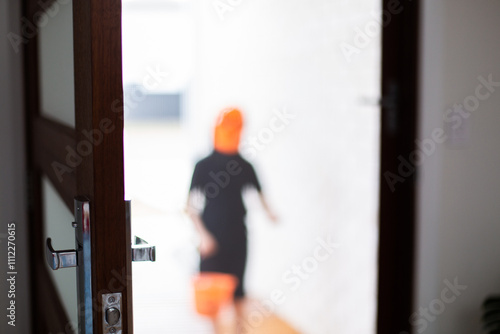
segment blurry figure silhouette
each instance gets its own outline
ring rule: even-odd
[[[243,123],[242,113],[236,108],[223,109],[217,119],[214,137],[214,149],[211,154],[198,162],[195,167],[189,192],[187,211],[194,223],[200,234],[201,240],[199,248],[201,258],[200,263],[200,272],[215,272],[232,274],[238,278],[238,284],[234,293],[234,302],[237,318],[235,333],[241,329],[243,315],[244,277],[247,255],[247,231],[245,223],[246,209],[243,202],[242,194],[245,189],[252,188],[257,191],[264,208],[271,220],[276,221],[276,217],[269,208],[253,166],[240,155],[238,150]],[[216,333],[220,333],[217,324],[217,320],[215,316],[213,320]]]

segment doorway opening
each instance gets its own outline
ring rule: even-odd
[[[218,112],[228,106],[238,106],[245,114],[245,126],[240,148],[241,154],[255,166],[267,197],[279,219],[277,224],[269,223],[254,193],[246,195],[249,250],[246,274],[246,289],[253,312],[247,322],[256,334],[270,318],[279,318],[284,329],[276,329],[272,333],[376,333],[380,117],[379,109],[381,49],[380,1],[269,1],[123,0],[123,48],[125,115],[125,155],[126,197],[132,200],[132,233],[157,246],[157,263],[133,263],[134,305],[134,325],[137,332],[211,333],[210,322],[195,313],[191,280],[198,267],[198,236],[184,209],[195,162],[212,151],[213,129]]]

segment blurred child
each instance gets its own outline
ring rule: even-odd
[[[215,272],[228,273],[236,276],[239,281],[234,294],[234,304],[236,311],[238,327],[240,327],[243,314],[244,277],[247,255],[247,231],[245,223],[246,209],[243,202],[242,194],[245,189],[250,188],[257,190],[264,208],[272,221],[276,221],[276,217],[271,211],[262,193],[262,189],[252,165],[239,155],[238,150],[243,123],[242,113],[237,108],[223,109],[217,119],[214,138],[214,149],[212,153],[197,163],[193,174],[188,201],[188,213],[200,233],[201,241],[199,249],[201,258],[200,263],[200,272]],[[197,193],[203,199],[201,207],[197,209],[193,202]],[[217,334],[217,326],[214,322]]]

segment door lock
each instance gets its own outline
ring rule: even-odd
[[[108,308],[105,312],[105,318],[107,323],[112,326],[116,325],[119,322],[121,315],[120,311],[116,308],[114,307],[110,307],[112,308]]]
[[[75,250],[54,250],[52,246],[52,241],[49,237],[46,242],[45,253],[47,262],[51,269],[56,270],[64,268],[77,267],[78,289],[78,303],[84,307],[78,307],[79,319],[79,334],[91,334],[93,331],[93,319],[92,286],[91,237],[90,204],[89,200],[83,197],[77,197],[74,202],[75,206],[75,222],[71,223],[75,230]],[[122,293],[102,294],[103,329],[105,334],[122,334]],[[154,262],[156,258],[156,247],[150,245],[143,239],[135,237],[135,242],[131,249],[131,255],[132,261],[150,261]],[[127,225],[130,226],[130,201],[126,201],[126,213]]]
[[[111,293],[109,294],[103,294],[102,296],[103,314],[104,312],[103,323],[103,334],[122,334],[122,319],[121,315],[122,307],[122,293]]]

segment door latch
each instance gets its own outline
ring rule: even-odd
[[[103,319],[103,334],[122,334],[122,293],[110,293],[102,295]]]

